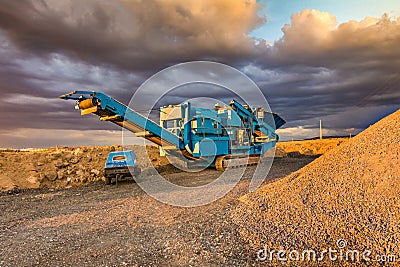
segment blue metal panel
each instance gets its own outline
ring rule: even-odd
[[[216,120],[205,117],[197,117],[196,119],[195,117],[197,127],[192,129],[196,132],[196,134],[200,135],[204,134],[209,135],[221,135],[222,133],[222,128],[218,125]]]
[[[119,151],[111,152],[109,153],[106,161],[105,168],[109,168],[128,167],[134,167],[136,164],[136,157],[135,153],[131,150],[126,150],[128,151]]]
[[[212,156],[217,155],[218,149],[216,145],[212,140],[208,139],[205,139],[199,142],[199,146],[200,156]]]
[[[216,111],[208,109],[200,108],[192,108],[192,116],[199,116],[211,118],[217,118],[217,114]]]
[[[217,147],[217,154],[215,155],[225,155],[229,154],[229,145],[230,141],[228,140],[222,141],[224,140],[216,140],[214,141]]]
[[[229,140],[215,140],[211,138],[207,138],[194,142],[194,148],[193,155],[197,157],[212,157],[220,155],[225,155],[229,154]]]

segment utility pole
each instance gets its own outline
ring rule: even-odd
[[[322,119],[320,119],[320,140],[322,140]]]

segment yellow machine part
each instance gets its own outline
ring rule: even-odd
[[[263,137],[264,136],[262,132],[258,130],[255,130],[254,133],[257,137]]]
[[[88,99],[86,99],[80,102],[79,105],[79,109],[83,110],[86,109],[91,108],[95,106],[93,103],[92,99],[90,98]]]

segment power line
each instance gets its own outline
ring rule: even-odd
[[[393,76],[375,90],[371,92],[365,96],[356,104],[354,105],[357,106],[361,107],[365,106],[370,98],[376,95],[378,95],[388,90],[393,88],[393,86],[397,84],[400,80],[400,73],[399,73],[395,76]]]

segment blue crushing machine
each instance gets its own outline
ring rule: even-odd
[[[211,109],[192,107],[190,102],[186,102],[176,105],[171,105],[160,108],[160,120],[159,124],[144,116],[111,97],[100,92],[88,91],[74,91],[59,97],[63,99],[77,100],[76,108],[81,110],[81,115],[92,114],[99,116],[101,121],[109,121],[130,131],[162,147],[163,153],[174,156],[187,159],[188,167],[203,166],[211,166],[222,171],[229,167],[257,164],[260,157],[269,149],[275,146],[279,136],[274,131],[286,123],[279,115],[266,111],[262,108],[252,108],[233,100],[226,106],[221,106],[217,104]]]

